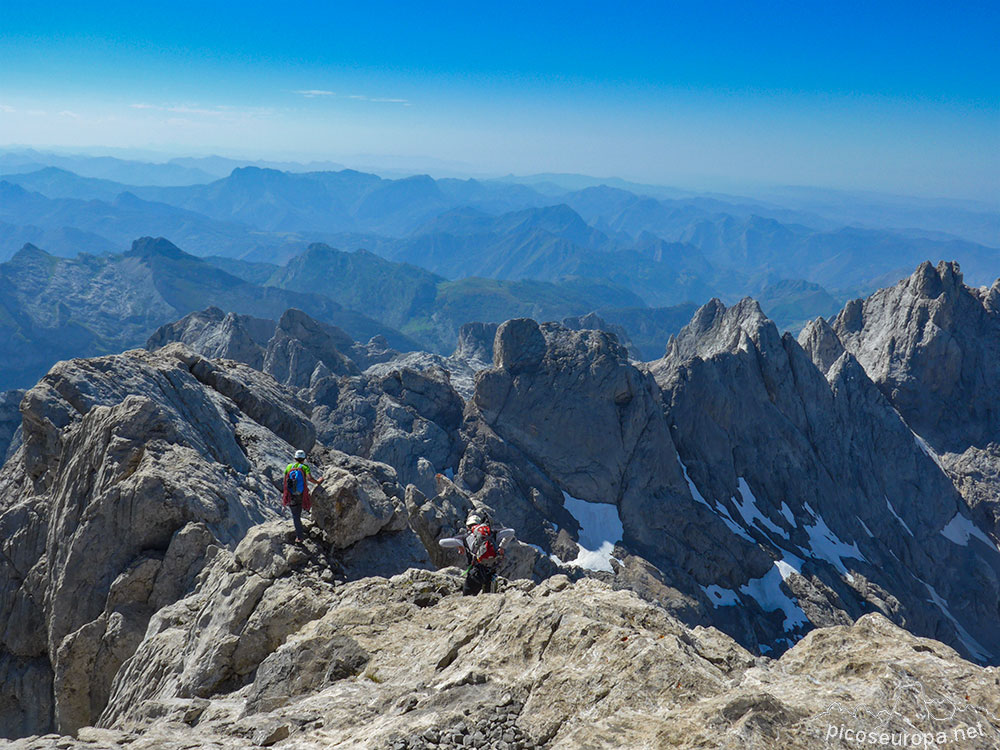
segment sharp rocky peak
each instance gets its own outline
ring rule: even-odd
[[[186,259],[197,260],[196,258],[183,251],[168,240],[162,237],[142,237],[133,242],[130,250],[126,253],[127,257],[149,258],[156,257],[161,257],[173,259]]]
[[[718,299],[713,299],[697,310],[689,324],[668,342],[665,359],[677,360],[695,357],[707,358],[719,353],[736,351],[747,348],[749,342],[761,350],[782,346],[781,337],[774,323],[767,318],[757,301],[749,297],[728,308]]]
[[[27,243],[11,257],[11,262],[16,264],[24,261],[53,258],[57,257],[31,243]]]
[[[852,354],[913,431],[942,461],[987,528],[1000,532],[1000,330],[1000,278],[989,289],[966,287],[958,263],[941,261],[936,267],[925,261],[911,275],[894,286],[848,303],[831,325],[846,350]]]
[[[904,282],[908,290],[915,295],[927,299],[934,299],[943,294],[954,297],[960,293],[963,287],[963,278],[958,262],[941,261],[935,268],[928,260],[919,265],[915,272]]]
[[[803,328],[798,337],[798,342],[820,370],[824,374],[828,373],[831,367],[843,354],[845,350],[843,345],[833,328],[824,318],[820,317],[810,322]]]

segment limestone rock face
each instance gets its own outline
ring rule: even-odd
[[[514,374],[525,371],[532,371],[540,365],[546,351],[546,342],[537,323],[531,319],[523,318],[508,321],[498,328],[494,343],[494,366]]]
[[[400,355],[371,366],[366,370],[366,374],[382,376],[398,370],[409,369],[423,372],[437,368],[447,373],[450,384],[464,400],[469,400],[474,390],[474,378],[476,373],[491,366],[493,355],[493,341],[498,324],[476,323],[467,323],[460,327],[456,351],[448,357],[425,352],[412,352]]]
[[[463,405],[462,399],[451,386],[446,372],[437,368],[420,371],[405,368],[389,370],[383,375],[364,375],[320,382],[311,392],[314,401],[313,420],[317,426],[319,438],[324,444],[344,452],[385,463],[395,468],[402,484],[415,484],[423,491],[433,493],[435,473],[457,465],[460,448],[459,428],[461,424]]]
[[[595,312],[592,312],[582,316],[572,316],[564,318],[560,321],[562,326],[572,330],[599,330],[612,333],[620,344],[624,347],[637,359],[639,354],[635,348],[626,330],[620,325],[609,323]]]
[[[857,747],[859,731],[902,741],[902,732],[960,732],[967,747],[1000,747],[1000,674],[993,665],[1000,660],[1000,548],[954,484],[969,476],[982,488],[991,465],[987,447],[952,454],[913,428],[834,323],[814,321],[797,341],[778,332],[753,301],[726,307],[716,300],[700,309],[658,362],[636,367],[613,334],[524,320],[467,329],[452,361],[480,362],[466,401],[454,388],[453,371],[397,358],[360,370],[391,351],[374,340],[363,348],[291,310],[268,338],[266,373],[226,356],[210,358],[176,341],[157,349],[61,363],[19,400],[20,424],[0,476],[0,731],[18,748],[358,747],[363,748],[772,748]],[[465,561],[436,543],[459,530],[472,507],[518,532],[503,563],[499,594],[459,596]],[[281,471],[295,447],[304,449],[319,476],[301,544],[280,507]],[[164,334],[233,354],[241,319],[208,312]],[[965,288],[942,268],[913,280],[913,321],[941,306]],[[934,377],[918,343],[890,374],[913,387],[956,388]],[[845,322],[877,338],[860,301],[841,314]],[[988,317],[1000,309],[994,289],[970,292]],[[989,396],[978,374],[966,395]],[[924,326],[920,343],[940,335]]]
[[[360,368],[364,369],[393,359],[400,356],[399,352],[391,348],[386,338],[380,334],[370,338],[367,344],[363,345],[357,343],[352,347],[351,356]]]
[[[0,392],[0,464],[1,466],[8,452],[15,440],[15,436],[20,427],[21,418],[18,406],[26,391],[20,390],[11,390]]]
[[[225,376],[233,367],[218,368],[207,358],[228,357],[262,370],[287,387],[275,389],[281,398],[288,398],[290,388],[295,409],[311,416],[315,430],[307,425],[282,425],[274,422],[288,412],[274,409],[270,400],[254,410],[242,402],[240,408],[295,446],[309,449],[318,431],[320,440],[330,447],[394,466],[403,485],[411,483],[432,492],[434,472],[457,466],[460,451],[458,431],[464,403],[451,384],[451,371],[470,385],[473,373],[487,366],[485,361],[460,357],[445,358],[421,352],[401,355],[389,348],[384,338],[376,337],[363,346],[351,340],[342,330],[316,321],[298,310],[287,310],[262,347],[258,343],[268,332],[264,321],[225,314],[212,308],[162,328],[150,341],[149,348],[180,340],[191,346],[203,357],[198,365],[199,377],[231,398],[240,389],[239,378]],[[250,327],[255,326],[252,349],[241,349],[238,341],[248,340]],[[363,376],[358,367],[369,367]]]
[[[659,567],[671,587],[687,592],[687,596],[661,597],[664,602],[678,602],[697,622],[705,622],[714,605],[703,587],[714,585],[735,588],[767,572],[771,560],[749,539],[733,535],[722,519],[692,497],[674,447],[659,390],[652,377],[635,368],[613,336],[597,330],[571,331],[556,325],[521,320],[501,324],[496,336],[495,367],[478,374],[475,395],[466,408],[466,448],[457,477],[476,503],[495,508],[503,522],[518,529],[519,538],[552,551],[558,543],[557,526],[577,539],[582,525],[565,506],[571,500],[611,506],[620,522],[624,547]],[[752,630],[748,626],[740,635],[750,640]]]
[[[940,262],[936,268],[925,262],[908,278],[867,298],[850,302],[831,324],[846,351],[850,351],[912,429],[942,461],[969,503],[977,509],[977,518],[996,534],[1000,534],[1000,278],[989,288],[971,288],[965,285],[957,262]]]
[[[336,457],[327,452],[322,460],[325,466],[323,490],[324,500],[318,503],[312,514],[313,520],[324,533],[328,542],[334,549],[346,549],[363,539],[374,536],[382,531],[400,531],[406,528],[408,518],[404,501],[394,475],[387,471],[384,465],[344,455]]]
[[[462,325],[459,330],[455,356],[470,359],[476,359],[492,363],[494,340],[498,324],[493,323],[471,322]]]
[[[497,527],[507,526],[504,519],[499,517],[497,510],[474,501],[470,495],[445,476],[440,474],[435,477],[437,489],[436,494],[428,499],[413,485],[407,487],[405,500],[409,516],[409,525],[420,540],[428,555],[429,561],[439,568],[468,565],[466,554],[440,547],[439,540],[464,533],[466,519],[470,511],[485,512]],[[516,537],[504,546],[504,555],[496,570],[498,575],[510,580],[527,579],[539,581],[561,572],[557,564],[537,547],[522,542]],[[578,578],[579,571],[566,570]]]
[[[845,350],[839,338],[827,321],[822,318],[818,318],[806,324],[798,336],[798,342],[809,355],[822,374],[826,375],[834,364],[838,361]]]
[[[990,540],[962,538],[956,530],[969,520],[970,511],[941,468],[914,439],[910,430],[851,354],[837,351],[837,337],[820,322],[802,333],[820,368],[796,341],[780,334],[751,299],[727,309],[716,301],[701,308],[652,369],[664,395],[674,440],[687,474],[703,505],[719,514],[736,535],[752,539],[775,560],[772,570],[728,591],[714,590],[718,613],[751,597],[774,615],[771,638],[793,642],[808,628],[850,622],[869,611],[878,611],[916,632],[942,639],[972,658],[992,660],[1000,653],[1000,633],[994,623],[1000,596],[1000,553]],[[733,633],[724,620],[713,621]]]
[[[756,657],[713,628],[687,628],[657,606],[593,578],[575,582],[558,575],[538,585],[522,581],[493,596],[461,598],[455,572],[410,571],[389,579],[371,578],[331,587],[314,579],[317,563],[279,545],[289,567],[276,578],[251,571],[224,549],[209,562],[194,593],[156,614],[140,646],[117,673],[109,706],[98,727],[81,729],[78,740],[53,736],[21,739],[14,748],[37,748],[132,747],[177,750],[190,746],[234,748],[283,742],[302,748],[590,748],[653,747],[704,748],[771,748],[856,747],[856,732],[901,734],[962,730],[971,747],[995,747],[1000,740],[1000,695],[996,669],[972,665],[938,642],[914,637],[879,614],[866,615],[853,624],[815,630],[778,660]]]
[[[275,325],[273,321],[225,312],[216,307],[210,307],[203,311],[191,313],[178,321],[161,326],[148,340],[145,349],[152,350],[174,342],[181,342],[189,348],[207,358],[224,358],[241,362],[257,369],[262,369],[265,347],[275,331]]]
[[[359,368],[345,353],[353,347],[355,342],[341,329],[315,320],[298,310],[290,309],[284,313],[279,321],[274,335],[268,343],[263,362],[263,370],[274,377],[279,383],[298,388],[310,387],[315,377],[358,374]]]
[[[0,721],[5,733],[24,734],[57,726],[65,732],[93,723],[104,709],[114,675],[143,639],[151,615],[190,592],[198,573],[223,545],[233,547],[242,540],[256,550],[250,529],[279,514],[282,469],[295,447],[312,448],[316,430],[303,412],[307,406],[270,377],[238,362],[205,359],[176,343],[152,352],[138,350],[115,356],[59,363],[21,402],[23,441],[0,473],[0,645]],[[317,492],[316,507],[337,547],[354,549],[370,535],[407,532],[405,504],[391,468],[378,465],[357,466],[342,458],[355,474],[333,466],[329,496]],[[278,575],[258,554],[240,555],[245,565]],[[411,532],[401,544],[409,563],[419,545]]]

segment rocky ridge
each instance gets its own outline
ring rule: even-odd
[[[3,724],[16,732],[53,722],[66,730],[94,722],[107,700],[111,678],[142,639],[149,616],[185,593],[203,564],[220,545],[236,545],[252,527],[278,515],[282,467],[295,446],[313,447],[316,431],[304,411],[307,405],[263,373],[235,362],[209,361],[175,343],[154,353],[135,351],[122,355],[61,363],[22,399],[23,441],[0,474],[3,536],[0,575],[4,617]],[[349,546],[406,518],[402,494],[389,467],[326,451],[323,456],[331,474],[326,494],[335,502],[328,522],[340,517],[352,532],[331,533],[331,544]],[[30,691],[17,685],[29,677]]]
[[[221,358],[234,360],[262,370],[264,352],[270,339],[274,336],[276,328],[274,321],[226,312],[217,307],[209,307],[203,311],[193,312],[177,321],[160,327],[148,339],[145,349],[154,350],[173,342],[180,342],[207,358]]]
[[[253,341],[245,318],[209,309],[159,329],[146,346],[152,350],[167,341],[180,341],[207,357],[228,355],[269,375],[294,391],[305,402],[321,443],[344,452],[393,465],[403,485],[413,483],[425,492],[433,493],[435,473],[456,468],[461,451],[459,433],[464,402],[452,384],[453,373],[465,393],[471,392],[472,374],[488,366],[482,359],[492,350],[493,325],[472,323],[461,327],[458,348],[450,358],[426,353],[401,354],[389,348],[384,339],[374,338],[365,345],[358,344],[339,328],[322,323],[295,309],[287,310],[271,329],[257,322],[258,329],[272,333],[266,341]]]

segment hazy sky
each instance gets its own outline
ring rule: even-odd
[[[810,184],[996,200],[1000,191],[1000,2],[714,2],[656,3],[509,2],[493,6],[464,2],[359,3],[51,2],[0,0],[0,145],[141,147],[168,153],[220,153],[242,157],[352,160],[361,154],[418,156],[458,163],[475,173],[575,172],[694,187],[721,187],[743,183]]]

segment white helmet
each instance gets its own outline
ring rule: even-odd
[[[477,526],[483,523],[483,516],[474,510],[468,514],[466,522],[466,526]]]
[[[294,457],[297,460],[301,460],[306,458],[306,454],[305,451],[300,449],[295,452]]]

